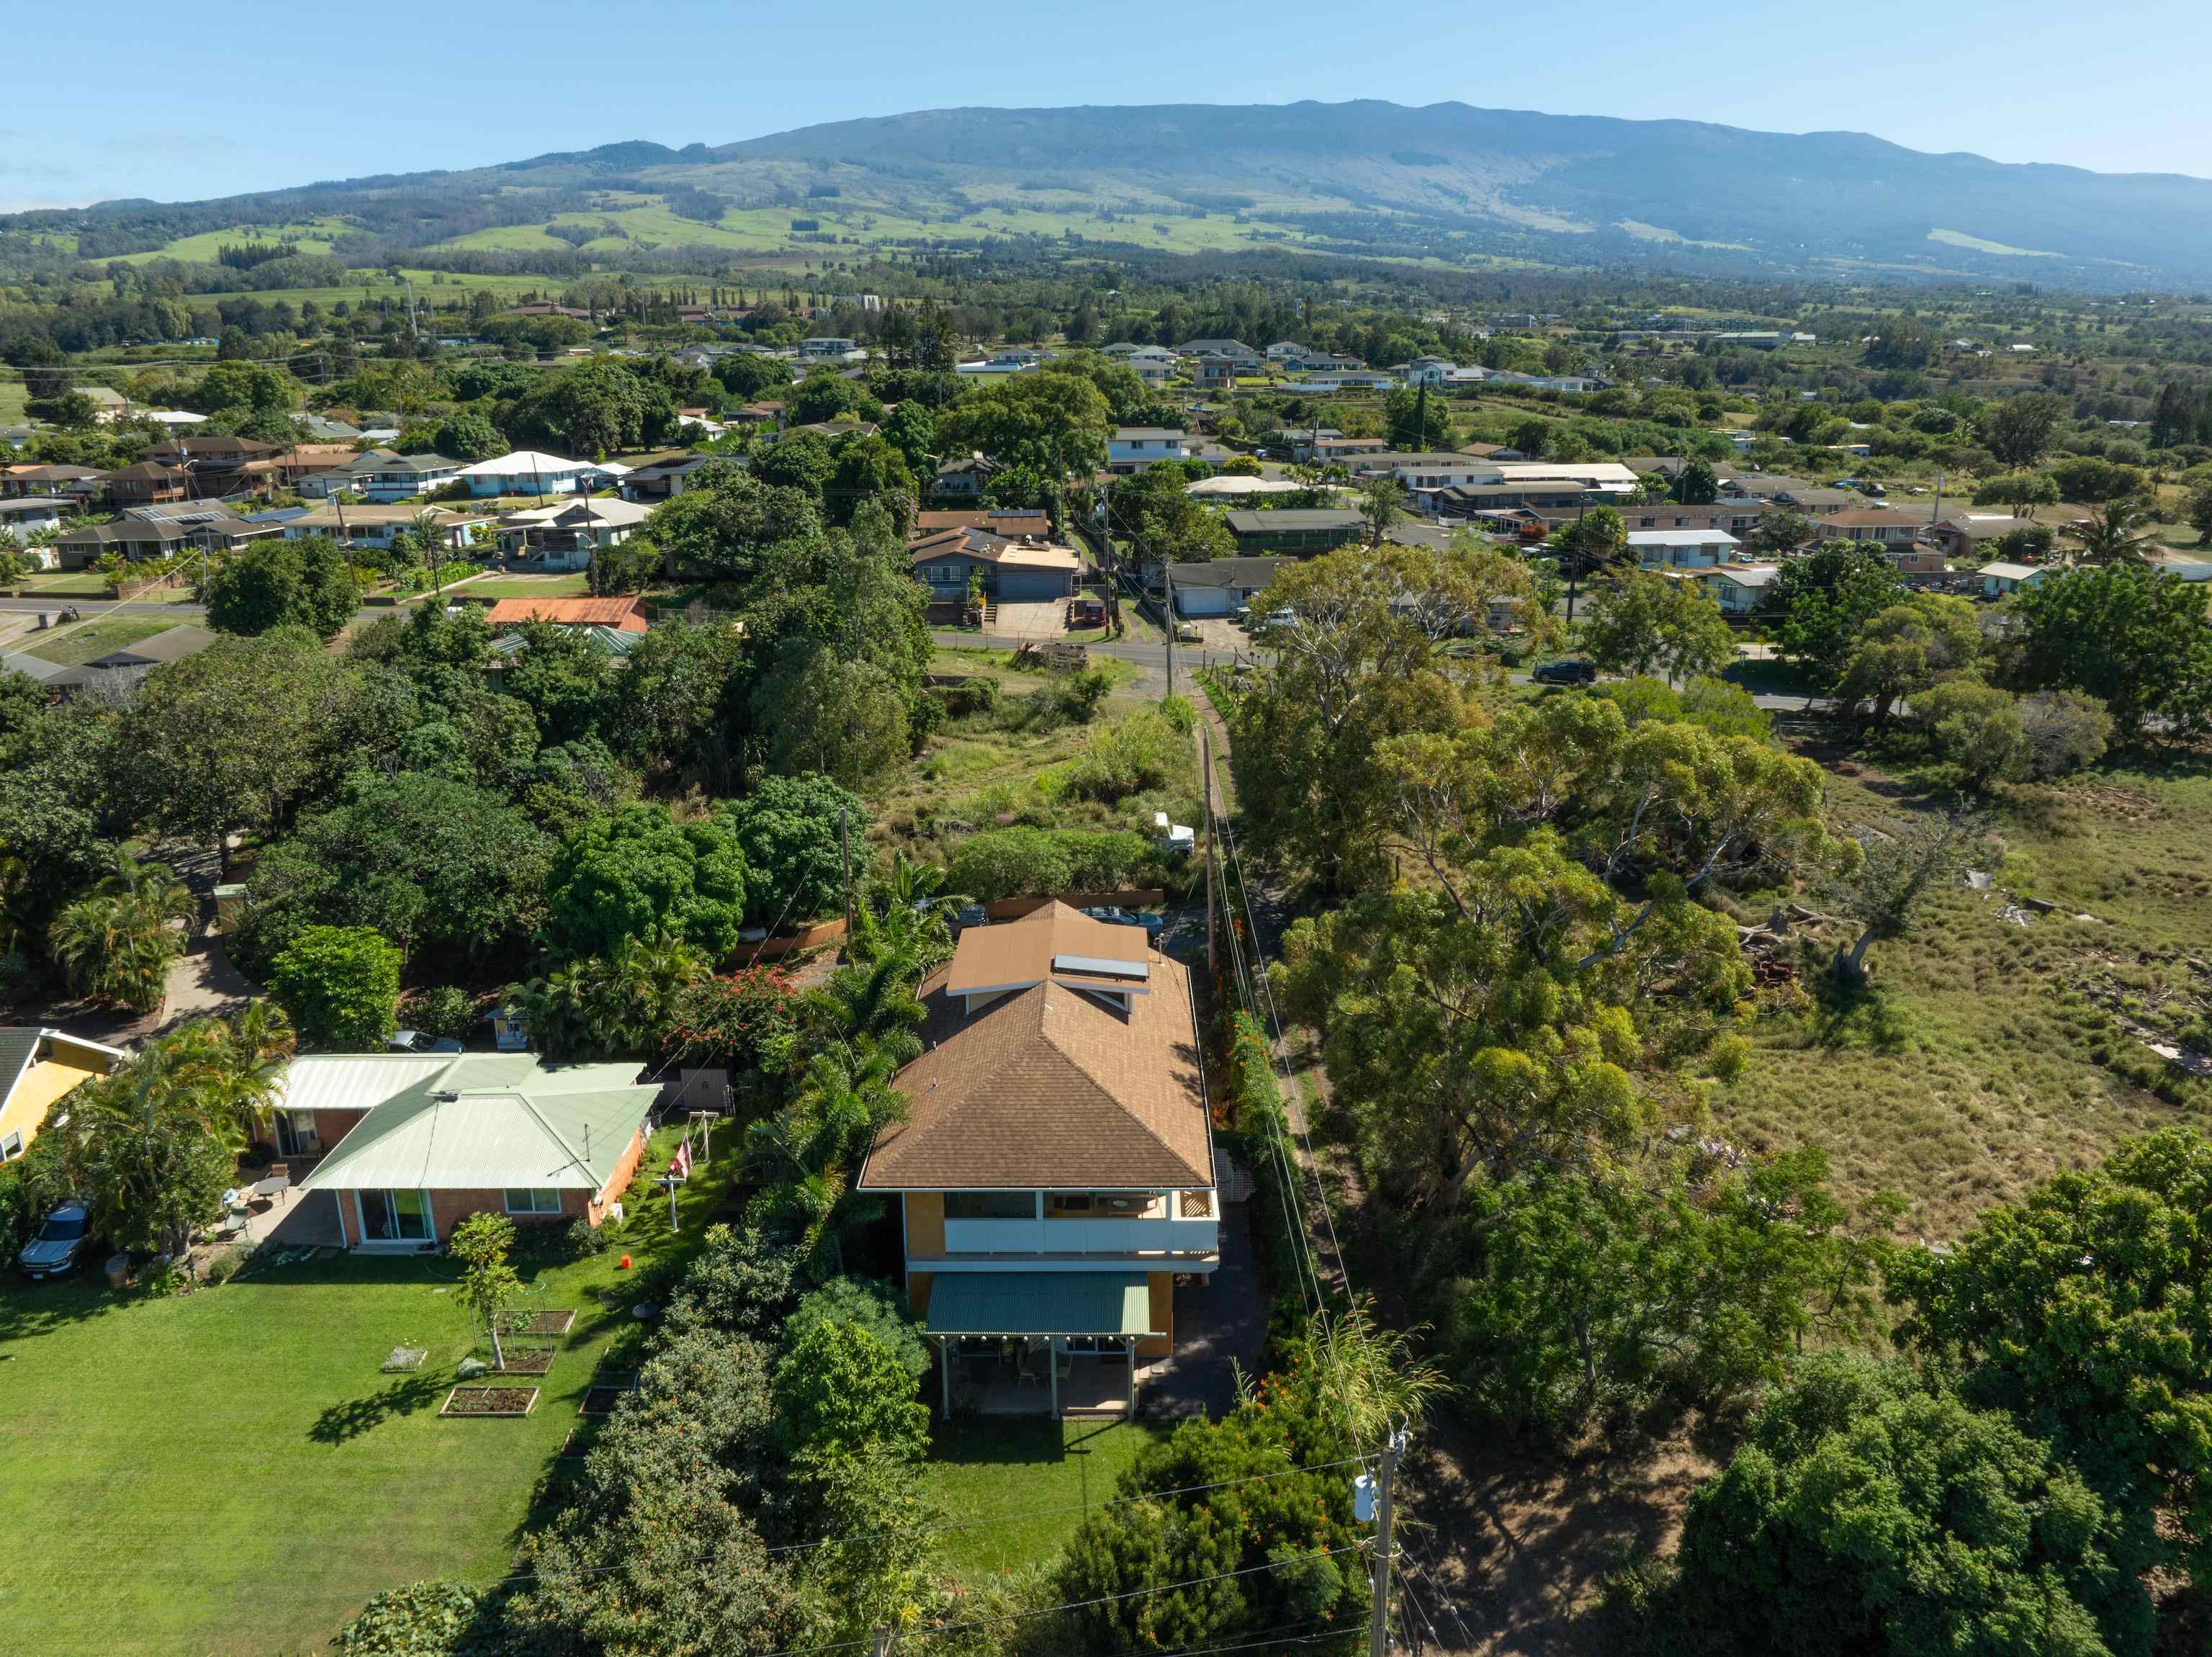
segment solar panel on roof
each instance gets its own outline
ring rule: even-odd
[[[1149,978],[1149,962],[1057,954],[1052,959],[1054,972],[1144,980]]]

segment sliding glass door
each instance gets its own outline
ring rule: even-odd
[[[434,1240],[428,1193],[418,1190],[364,1190],[356,1192],[362,1236],[366,1243],[426,1241]]]

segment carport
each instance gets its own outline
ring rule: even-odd
[[[957,1370],[963,1394],[974,1394],[985,1413],[1024,1413],[1030,1397],[1047,1404],[1052,1416],[1062,1416],[1064,1387],[1074,1408],[1113,1410],[1106,1370],[1121,1369],[1120,1410],[1133,1417],[1136,1409],[1136,1344],[1164,1333],[1152,1327],[1148,1280],[1144,1273],[1075,1271],[1063,1272],[970,1271],[938,1273],[931,1290],[925,1329],[938,1347],[942,1411],[948,1420],[952,1413]]]

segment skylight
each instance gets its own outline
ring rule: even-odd
[[[1052,962],[1054,972],[1088,977],[1105,977],[1144,981],[1149,978],[1149,962],[1094,958],[1067,954],[1055,954]]]

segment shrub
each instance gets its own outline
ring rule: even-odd
[[[500,1647],[490,1631],[483,1628],[485,1604],[481,1590],[456,1581],[422,1581],[377,1593],[337,1636],[337,1649],[349,1657],[488,1657]]]
[[[455,985],[433,985],[410,992],[402,1002],[402,1019],[405,1026],[437,1037],[465,1041],[477,1027],[477,1017],[474,996]]]
[[[376,1051],[392,1033],[402,956],[398,949],[368,928],[315,926],[304,929],[275,961],[270,978],[270,995],[291,1018],[303,1047]]]
[[[246,1250],[234,1248],[219,1252],[211,1258],[201,1272],[201,1282],[209,1286],[220,1286],[236,1276],[246,1262]]]
[[[612,1250],[616,1240],[611,1227],[594,1228],[587,1219],[579,1215],[566,1224],[533,1223],[519,1226],[511,1254],[515,1260],[536,1265],[557,1265],[568,1264]]]
[[[1147,707],[1094,730],[1085,749],[1063,774],[1063,786],[1067,797],[1110,804],[1166,785],[1188,752],[1188,740],[1163,711]]]

